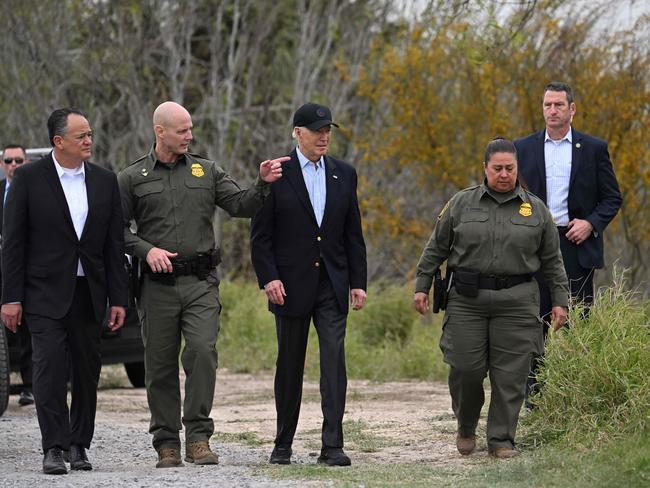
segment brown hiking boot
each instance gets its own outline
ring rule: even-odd
[[[494,448],[489,448],[488,453],[490,457],[494,457],[500,459],[506,459],[513,458],[519,455],[521,453],[513,448],[503,447],[498,447]]]
[[[217,455],[211,450],[208,441],[192,441],[187,443],[186,448],[186,454],[185,461],[199,465],[205,465],[218,464],[219,460]]]
[[[476,438],[474,435],[466,437],[463,437],[459,434],[457,434],[456,442],[457,448],[460,454],[465,456],[470,454],[475,451],[476,445]]]
[[[156,468],[163,468],[178,467],[183,466],[179,449],[173,448],[161,448],[158,452],[158,461],[156,464]]]

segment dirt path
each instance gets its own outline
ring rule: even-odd
[[[216,430],[212,443],[221,457],[220,467],[197,467],[189,465],[184,468],[161,470],[154,469],[155,457],[148,431],[149,413],[144,389],[125,388],[128,382],[119,367],[104,368],[100,385],[95,440],[89,454],[96,468],[91,472],[70,474],[60,477],[46,477],[41,474],[40,436],[33,407],[18,407],[16,397],[11,398],[9,409],[0,420],[0,486],[26,486],[33,483],[51,486],[201,486],[330,486],[324,482],[281,481],[262,478],[254,473],[255,468],[265,465],[272,447],[275,425],[272,374],[242,375],[219,371],[213,413]],[[346,433],[346,450],[355,464],[364,463],[426,462],[436,466],[473,465],[486,457],[485,451],[481,450],[469,458],[461,458],[455,448],[455,422],[451,414],[447,385],[443,383],[408,382],[375,383],[351,380],[349,384],[344,428]],[[320,448],[321,413],[318,383],[306,381],[299,426],[293,448],[295,463],[314,464]]]

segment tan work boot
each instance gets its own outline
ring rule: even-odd
[[[470,454],[475,451],[476,445],[476,438],[474,435],[466,437],[463,437],[459,434],[457,434],[456,442],[457,448],[460,454],[465,456]]]
[[[489,448],[488,451],[489,456],[501,459],[506,459],[513,458],[519,455],[521,453],[513,448],[503,447],[498,447],[496,448]]]
[[[159,458],[155,468],[163,468],[178,467],[183,466],[179,449],[173,448],[161,448],[158,452]]]
[[[185,461],[199,465],[203,465],[218,464],[219,460],[217,455],[211,450],[208,441],[192,441],[187,443],[186,448],[186,454]]]

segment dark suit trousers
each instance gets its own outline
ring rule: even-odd
[[[42,437],[42,446],[44,451],[55,446],[67,450],[71,443],[89,448],[93,436],[98,383],[101,366],[100,351],[101,324],[95,319],[88,284],[86,278],[77,278],[74,298],[70,309],[62,319],[54,319],[38,315],[28,314],[27,318],[32,336],[33,354],[33,388],[38,419]],[[67,379],[68,367],[66,359],[66,351],[71,361],[71,405],[69,411],[67,401]]]
[[[347,382],[344,347],[347,314],[341,312],[331,283],[323,266],[321,270],[317,299],[312,311],[309,315],[301,317],[275,315],[278,346],[278,354],[274,387],[277,416],[277,433],[275,444],[279,446],[291,446],[296,431],[300,410],[305,358],[310,322],[312,318],[319,338],[320,364],[320,387],[323,418],[322,433],[322,443],[324,447],[343,447],[342,420],[345,408]]]
[[[594,293],[593,285],[594,269],[590,269],[584,268],[580,265],[578,257],[578,246],[568,240],[565,235],[566,231],[562,228],[559,228],[560,246],[565,268],[569,282],[570,294],[572,300],[583,303],[586,307],[587,314],[589,305],[593,303]],[[536,277],[539,285],[540,295],[540,315],[544,320],[543,333],[545,343],[549,328],[550,316],[552,306],[550,290],[542,278],[541,273],[537,273]],[[537,383],[536,374],[541,357],[534,357],[532,361],[530,374],[527,383],[526,397],[531,389],[535,392]]]
[[[32,349],[31,336],[28,324],[28,321],[23,319],[21,325],[18,329],[20,342],[20,371],[23,384],[23,389],[31,391],[32,387],[33,370],[32,361]]]

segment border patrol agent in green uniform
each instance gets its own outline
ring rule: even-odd
[[[489,371],[491,387],[491,398],[487,422],[487,442],[489,455],[501,458],[517,456],[514,439],[531,357],[542,350],[542,325],[539,315],[539,295],[537,283],[531,277],[540,269],[551,290],[555,328],[561,327],[567,319],[568,285],[560,251],[558,234],[549,211],[542,201],[521,187],[517,179],[516,151],[512,142],[497,138],[487,145],[485,157],[485,183],[458,192],[445,206],[418,263],[414,302],[416,310],[423,314],[429,309],[428,297],[434,275],[442,263],[447,259],[447,278],[451,279],[440,345],[446,362],[450,365],[449,382],[453,410],[458,422],[457,448],[462,455],[472,454],[476,446],[475,432],[484,400],[483,381]]]
[[[215,247],[212,220],[216,204],[235,217],[252,217],[269,193],[269,184],[282,176],[281,163],[290,158],[263,161],[260,165],[260,175],[254,187],[244,191],[214,162],[187,152],[192,136],[192,120],[186,109],[173,102],[165,102],[156,109],[153,119],[156,142],[150,152],[123,170],[118,176],[124,216],[126,252],[142,260],[143,276],[138,305],[145,348],[145,380],[151,416],[150,431],[153,435],[153,445],[159,456],[157,467],[182,466],[180,454],[181,402],[178,359],[182,336],[185,343],[181,359],[186,378],[182,421],[186,430],[186,461],[198,464],[217,464],[218,456],[210,450],[209,441],[214,431],[213,421],[210,417],[213,401],[217,364],[216,342],[219,329],[220,306],[216,269],[220,255]],[[131,230],[131,220],[138,226],[135,234]]]

